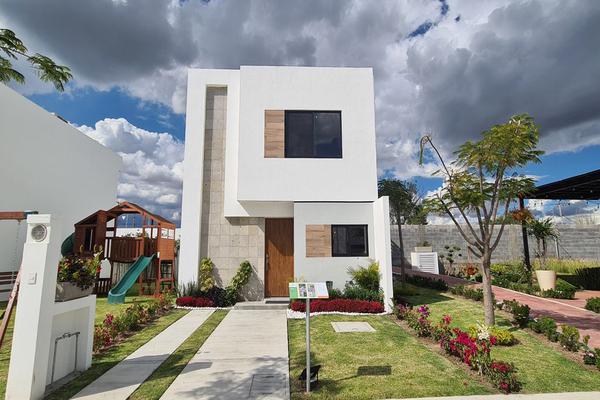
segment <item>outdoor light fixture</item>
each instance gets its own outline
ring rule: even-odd
[[[31,236],[34,241],[40,242],[44,240],[46,238],[47,234],[47,228],[46,226],[42,224],[38,224],[33,227],[31,231]]]

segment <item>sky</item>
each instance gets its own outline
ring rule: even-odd
[[[546,152],[541,164],[529,166],[523,172],[545,183],[600,168],[600,7],[598,0],[458,0],[338,1],[118,0],[65,0],[50,2],[43,0],[1,0],[0,5],[0,27],[13,29],[32,51],[42,53],[71,68],[74,76],[64,93],[57,93],[52,86],[39,81],[25,63],[16,64],[26,75],[26,85],[9,85],[47,110],[59,114],[88,135],[123,156],[124,164],[118,189],[119,198],[135,202],[176,222],[180,220],[187,68],[238,68],[243,65],[373,66],[375,81],[376,124],[379,176],[415,180],[423,195],[440,187],[441,181],[430,176],[437,168],[436,162],[418,163],[419,137],[430,133],[446,158],[451,159],[453,152],[463,141],[477,139],[482,131],[517,114],[530,113],[541,128],[540,148]],[[561,204],[562,215],[598,213],[598,203],[572,202]],[[539,213],[556,214],[556,202],[531,204]]]

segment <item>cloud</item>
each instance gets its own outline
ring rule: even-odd
[[[73,68],[77,85],[105,90],[116,86],[145,101],[164,103],[178,113],[185,112],[186,72],[188,67],[237,68],[241,65],[373,66],[375,75],[378,163],[379,173],[404,178],[427,176],[438,167],[432,159],[423,167],[417,166],[418,138],[425,133],[431,134],[442,152],[447,158],[464,140],[477,138],[482,131],[494,124],[504,122],[513,114],[527,112],[535,117],[541,128],[541,145],[547,152],[574,151],[600,142],[600,53],[598,49],[600,1],[528,0],[492,0],[321,1],[314,0],[283,3],[275,0],[255,1],[220,1],[138,0],[116,1],[109,0],[48,2],[44,0],[3,0],[0,13],[0,22],[20,33],[32,49],[47,53]],[[409,35],[428,21],[432,22],[422,34]],[[160,177],[167,172],[155,171]]]
[[[79,126],[78,129],[93,139],[114,151],[122,157],[124,164],[118,187],[118,196],[120,200],[127,200],[137,203],[151,211],[157,213],[178,223],[180,218],[181,194],[183,171],[183,155],[184,147],[183,143],[167,133],[150,132],[136,127],[123,118],[115,119],[108,118],[97,122],[94,127],[85,126]]]

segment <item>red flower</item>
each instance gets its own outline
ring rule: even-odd
[[[310,302],[310,308],[311,312],[331,312],[335,311],[342,312],[371,313],[382,313],[384,309],[382,302],[361,300],[345,299],[332,299],[330,300],[314,300]],[[294,311],[305,312],[305,302],[297,300],[291,303],[290,308]]]

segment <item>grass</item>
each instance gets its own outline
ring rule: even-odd
[[[6,387],[11,350],[13,329],[16,312],[16,308],[15,308],[12,315],[0,353],[0,398],[4,398]],[[108,304],[107,299],[105,298],[98,298],[96,304],[96,312],[95,323],[101,322],[104,318],[107,312],[116,313],[132,304],[136,301],[143,302],[147,302],[151,300],[151,297],[127,297],[124,304]],[[0,302],[0,313],[6,308],[7,302]],[[149,326],[148,329],[154,326]],[[163,329],[167,326],[166,324]],[[135,350],[134,348],[131,352]]]
[[[588,368],[569,358],[560,350],[555,349],[543,340],[525,330],[512,328],[513,333],[520,343],[511,347],[493,347],[492,352],[492,357],[500,360],[513,362],[518,370],[518,376],[523,384],[523,392],[528,393],[582,391],[589,391],[600,390],[600,372]],[[454,297],[428,289],[418,288],[420,295],[407,297],[413,305],[428,304],[431,311],[431,320],[434,324],[445,314],[450,314],[453,319],[452,325],[465,329],[484,320],[483,308],[480,303]],[[507,328],[511,327],[508,319],[497,314],[497,325]]]
[[[60,388],[45,398],[48,400],[56,400],[69,399],[90,383],[96,379],[158,334],[187,313],[185,310],[173,310],[142,329],[131,336],[124,341],[105,352],[94,357],[91,368],[87,370],[71,382]]]
[[[131,297],[127,296],[123,304],[109,304],[106,297],[102,298],[97,298],[96,304],[96,308],[95,323],[97,324],[103,321],[107,313],[118,314],[120,311],[137,302],[142,304],[150,302],[155,299],[150,296],[133,296]]]
[[[548,258],[546,261],[546,269],[555,271],[558,273],[570,274],[574,274],[576,270],[584,268],[599,268],[600,264],[596,261],[585,260],[579,259],[566,259]],[[539,260],[535,259],[532,264],[533,264],[534,269],[539,269],[540,265]]]
[[[223,319],[227,315],[228,311],[222,310],[217,310],[187,339],[182,343],[174,353],[170,355],[168,359],[128,398],[131,400],[144,400],[159,399],[166,390],[180,373],[210,335]]]
[[[8,326],[2,347],[0,350],[0,398],[4,398],[5,394],[11,350],[13,329],[14,327],[14,310],[13,315]],[[0,304],[0,313],[4,311],[6,307],[7,303],[2,301]]]
[[[311,318],[311,337],[312,363],[322,365],[319,378],[319,385],[311,395],[309,399],[364,399],[479,394],[492,393],[492,389],[440,354],[433,351],[399,327],[387,316],[362,316],[322,315]],[[302,399],[309,398],[303,392],[303,387],[297,377],[305,366],[305,325],[303,320],[288,320],[291,389],[293,399]],[[331,325],[333,321],[366,321],[377,330],[373,333],[335,333]]]

